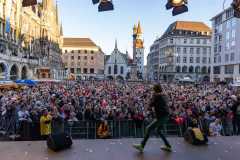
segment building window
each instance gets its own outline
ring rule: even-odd
[[[187,43],[187,39],[185,38],[184,40],[184,44],[186,44]]]
[[[74,56],[71,56],[71,60],[74,60]]]
[[[200,57],[196,57],[196,63],[200,63]]]
[[[218,62],[217,61],[217,57],[214,57],[214,63]]]
[[[190,44],[193,44],[194,43],[194,39],[192,37],[190,40]]]
[[[187,48],[183,48],[183,53],[186,54],[187,54]]]
[[[94,74],[94,68],[90,68],[90,74]]]
[[[87,50],[84,50],[84,53],[87,53]]]
[[[233,74],[234,72],[234,65],[228,65],[226,66],[225,66],[224,70],[225,68],[225,74]]]
[[[91,60],[94,60],[94,58],[95,57],[91,56]]]
[[[109,66],[108,69],[108,73],[110,76],[111,72],[111,66]]]
[[[81,53],[81,50],[78,50],[78,53]]]
[[[115,75],[118,74],[118,66],[116,65],[114,65],[114,73]]]
[[[75,73],[74,68],[70,68],[70,72],[74,74]]]
[[[218,51],[221,52],[222,48],[221,50],[221,45],[218,46]]]
[[[93,52],[95,51],[91,51],[91,54],[95,53]]]
[[[227,22],[226,28],[229,29],[230,29],[231,25],[231,21],[229,19]]]
[[[200,39],[197,39],[197,44],[200,44]]]
[[[65,53],[67,53],[67,50],[65,50]]]
[[[74,50],[72,50],[71,53],[74,53]]]
[[[200,54],[200,48],[197,48],[197,49],[196,53],[199,54]]]
[[[230,49],[230,45],[228,41],[226,44],[226,50],[229,50]]]
[[[86,68],[84,68],[83,73],[86,74],[88,73],[88,69]]]
[[[180,56],[177,56],[177,63],[181,63],[181,61]]]
[[[222,35],[219,35],[219,42],[223,41],[222,40]]]
[[[214,66],[213,69],[213,74],[220,74],[220,66]]]
[[[80,58],[82,57],[78,56],[78,60],[82,59]]]
[[[203,39],[203,44],[207,44],[207,39]]]
[[[230,57],[230,61],[234,61],[235,55],[234,53],[231,53]]]
[[[218,47],[216,43],[214,46],[214,53],[216,53],[218,49]]]
[[[187,57],[183,57],[183,63],[187,63]]]
[[[202,62],[204,64],[208,63],[207,62],[207,57],[203,57]]]
[[[170,42],[172,45],[174,41],[173,42],[173,38],[172,39],[171,37]]]
[[[227,53],[225,56],[225,62],[228,62],[229,60],[229,55]]]
[[[121,74],[124,74],[124,68],[125,67],[121,66],[121,72],[120,70]]]
[[[179,47],[177,47],[177,53],[181,53],[181,48]]]
[[[81,74],[81,68],[77,68],[77,74]]]
[[[234,30],[232,30],[232,39],[235,39],[236,35],[236,31]]]
[[[230,38],[230,32],[227,32],[226,35],[226,39],[229,40]]]
[[[190,54],[193,54],[194,52],[194,48],[190,48]]]
[[[190,63],[193,63],[193,57],[190,57]]]
[[[87,56],[84,56],[84,60],[87,60]]]
[[[218,56],[218,63],[221,63],[221,56]]]

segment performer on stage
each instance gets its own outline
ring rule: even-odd
[[[157,129],[159,135],[162,139],[165,144],[165,145],[161,147],[161,149],[167,151],[171,152],[172,151],[171,147],[172,148],[168,141],[165,137],[161,132],[161,131],[163,124],[166,124],[169,118],[169,110],[166,97],[163,92],[162,89],[161,85],[155,85],[153,88],[154,94],[153,92],[153,96],[151,99],[149,107],[154,108],[156,116],[156,119],[149,125],[148,125],[146,129],[144,138],[141,144],[136,144],[132,146],[141,152],[143,152],[145,146],[147,141],[148,141],[150,134],[154,129]]]

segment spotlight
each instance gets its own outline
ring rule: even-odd
[[[25,7],[27,7],[32,6],[37,4],[37,0],[23,0],[22,2],[22,6]]]
[[[99,5],[98,8],[99,13],[100,12],[114,10],[114,6],[113,5],[112,0],[101,0]]]
[[[234,16],[238,18],[240,18],[240,0],[233,0],[232,4],[230,5],[233,7],[234,11]]]
[[[188,11],[188,7],[186,6],[188,2],[187,0],[168,0],[168,1],[166,5],[166,9],[168,10],[173,8],[172,15],[175,16],[179,14],[181,14]]]
[[[94,5],[100,2],[98,1],[100,0],[92,0],[92,2]]]

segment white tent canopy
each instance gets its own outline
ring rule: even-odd
[[[185,77],[181,79],[179,79],[179,82],[184,82],[192,83],[196,82],[189,77]]]

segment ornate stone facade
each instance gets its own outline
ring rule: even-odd
[[[60,56],[61,52],[60,46],[62,33],[61,26],[59,22],[57,5],[54,2],[54,0],[44,0],[40,3],[34,6],[28,7],[22,7],[22,0],[2,0],[0,3],[0,79],[39,79],[43,78],[62,79],[64,75],[63,64]],[[50,70],[50,74],[48,76],[44,77],[41,76],[41,70],[47,68]],[[8,16],[10,17],[10,21],[8,20]]]

